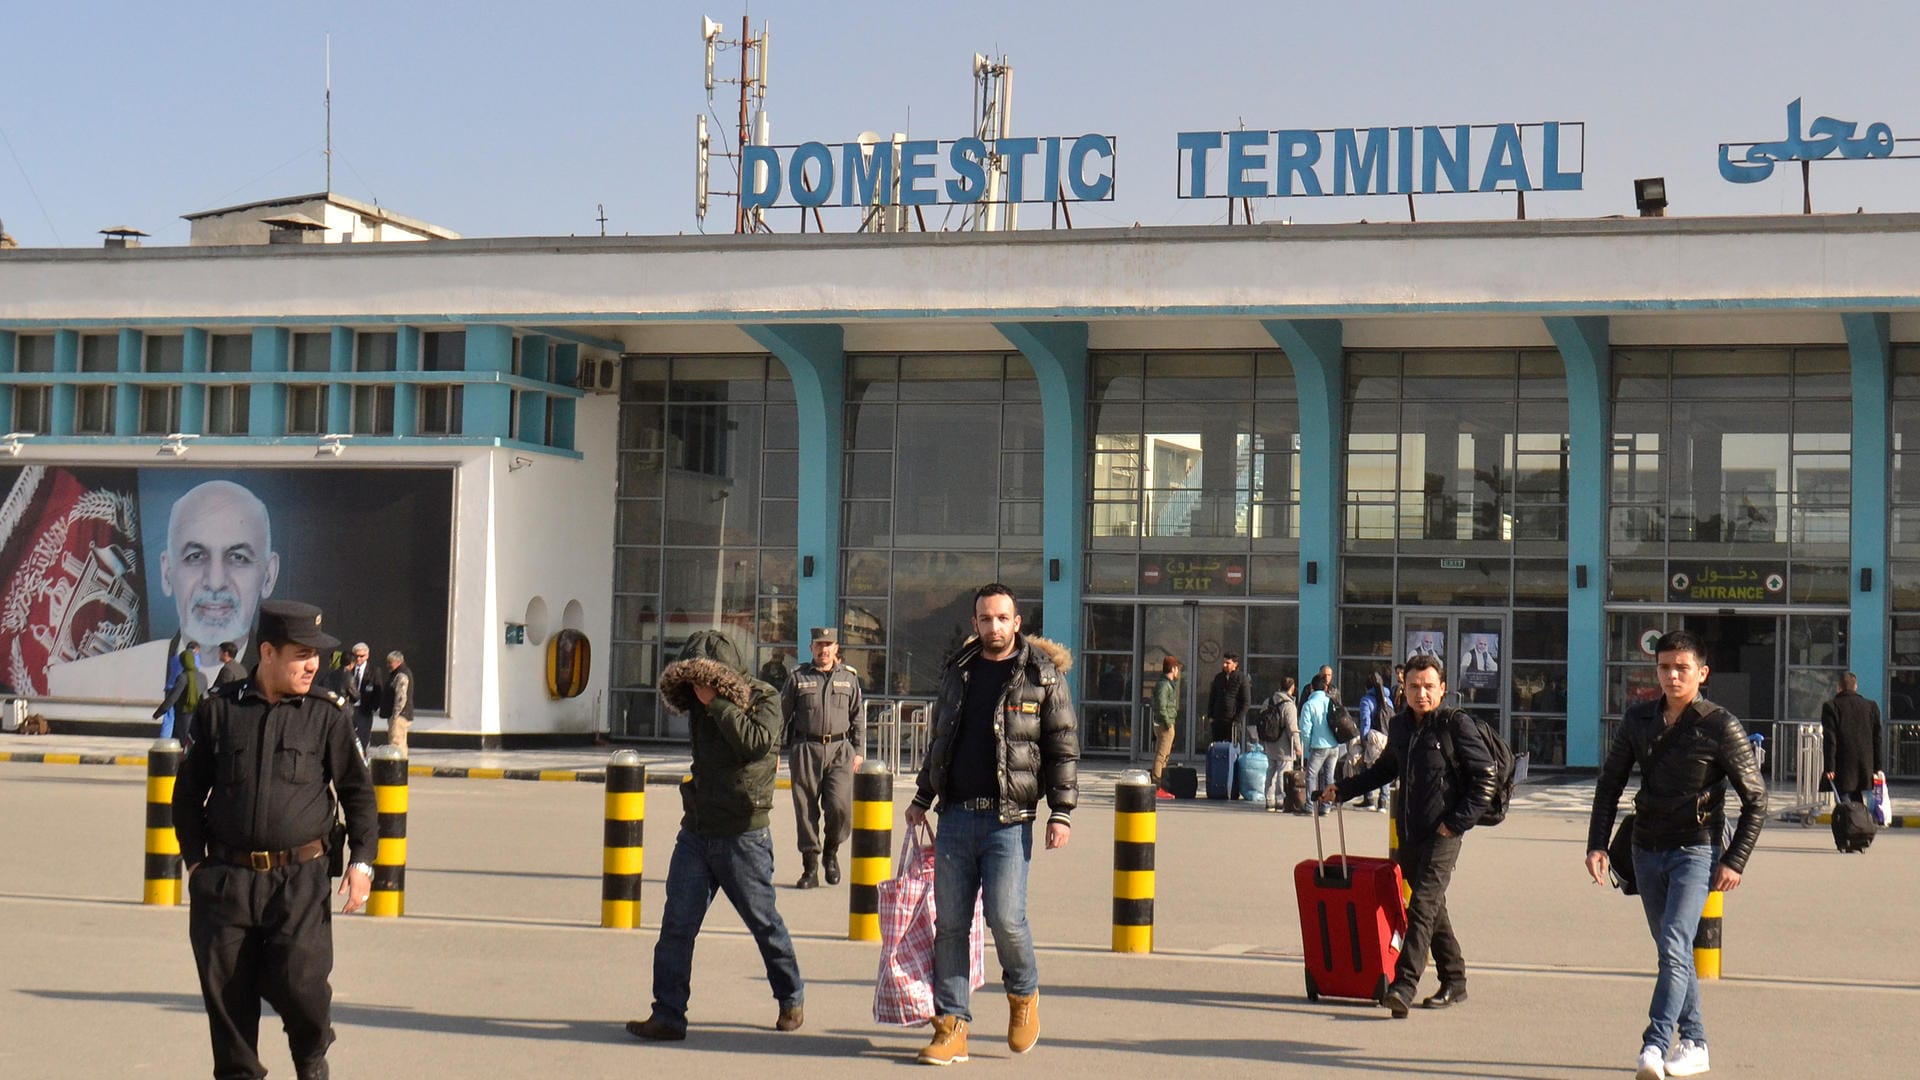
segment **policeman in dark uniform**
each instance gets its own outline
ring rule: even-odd
[[[795,887],[805,889],[819,886],[820,856],[824,846],[825,879],[830,886],[842,880],[836,850],[851,835],[852,773],[860,766],[865,742],[865,725],[859,672],[839,662],[837,636],[833,628],[813,628],[810,646],[814,662],[795,669],[782,692],[782,706],[791,771],[791,789],[797,820],[798,845],[803,859],[803,872]],[[824,845],[820,827],[824,810],[825,826]]]
[[[328,1076],[326,1053],[334,1037],[329,1021],[332,956],[329,854],[338,854],[335,803],[343,808],[354,859],[341,886],[346,914],[359,910],[370,892],[371,868],[367,861],[377,842],[377,814],[371,777],[356,748],[352,715],[343,697],[313,685],[322,652],[340,644],[323,630],[320,609],[303,603],[271,600],[260,605],[257,631],[259,661],[248,679],[223,684],[205,699],[191,719],[192,742],[174,787],[173,814],[183,859],[189,872],[190,936],[209,1020],[216,1078],[258,1078],[266,1075],[256,1051],[262,997],[282,1018],[299,1078],[321,1080]]]

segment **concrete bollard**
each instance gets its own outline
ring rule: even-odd
[[[1115,828],[1112,931],[1112,952],[1149,953],[1153,952],[1153,909],[1155,893],[1155,848],[1157,840],[1157,804],[1154,784],[1143,770],[1130,770],[1122,774],[1115,788]]]
[[[644,855],[644,831],[646,770],[639,754],[631,749],[614,752],[606,768],[601,911],[601,927],[606,928],[635,929],[641,925],[641,889]]]
[[[407,853],[408,761],[404,751],[389,744],[375,748],[370,757],[370,767],[375,791],[378,816],[378,841],[374,859],[371,890],[365,909],[369,916],[397,917],[404,914],[404,884]]]
[[[146,793],[145,856],[143,905],[177,906],[184,901],[181,885],[182,860],[172,815],[171,802],[182,757],[182,743],[173,739],[160,739],[149,749]]]
[[[1722,921],[1724,894],[1719,891],[1710,891],[1705,903],[1701,920],[1698,925],[1694,941],[1694,961],[1698,979],[1717,979],[1721,978],[1722,958]]]
[[[868,758],[854,776],[850,877],[848,939],[856,941],[881,941],[878,908],[878,885],[889,877],[892,856],[893,800],[893,776],[884,762]]]

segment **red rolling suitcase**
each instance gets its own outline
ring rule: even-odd
[[[1315,817],[1316,849],[1321,858],[1299,862],[1294,871],[1302,931],[1306,995],[1310,1001],[1325,996],[1378,1000],[1389,986],[1407,925],[1399,868],[1391,859],[1347,856],[1342,812],[1335,806],[1340,838],[1340,854],[1332,860],[1325,857],[1319,817]]]

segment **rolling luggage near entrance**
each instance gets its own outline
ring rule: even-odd
[[[1306,787],[1306,774],[1304,768],[1296,767],[1285,774],[1282,781],[1283,795],[1282,809],[1289,813],[1306,813],[1308,809]]]
[[[1832,827],[1837,850],[1843,853],[1864,852],[1874,840],[1876,828],[1869,809],[1864,803],[1854,802],[1843,797],[1836,801],[1831,817]]]
[[[1207,755],[1206,792],[1208,800],[1228,800],[1234,797],[1233,784],[1239,749],[1230,741],[1218,741],[1210,746]]]
[[[1264,797],[1265,785],[1270,763],[1262,748],[1256,745],[1239,755],[1236,768],[1236,794],[1238,798],[1251,802],[1261,801]]]
[[[1342,811],[1335,807],[1340,836],[1340,855],[1328,860],[1321,839],[1320,815],[1315,816],[1316,849],[1321,858],[1299,862],[1294,870],[1302,933],[1306,995],[1310,1001],[1325,996],[1378,1000],[1388,988],[1407,926],[1399,868],[1391,859],[1347,856]]]
[[[1198,773],[1193,767],[1169,765],[1164,771],[1161,786],[1177,799],[1195,799],[1198,793]]]

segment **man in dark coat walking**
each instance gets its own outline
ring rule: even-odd
[[[1842,676],[1837,694],[1822,706],[1823,773],[1838,797],[1860,802],[1875,776],[1883,772],[1880,710],[1875,702],[1857,693],[1857,676],[1850,671]]]

